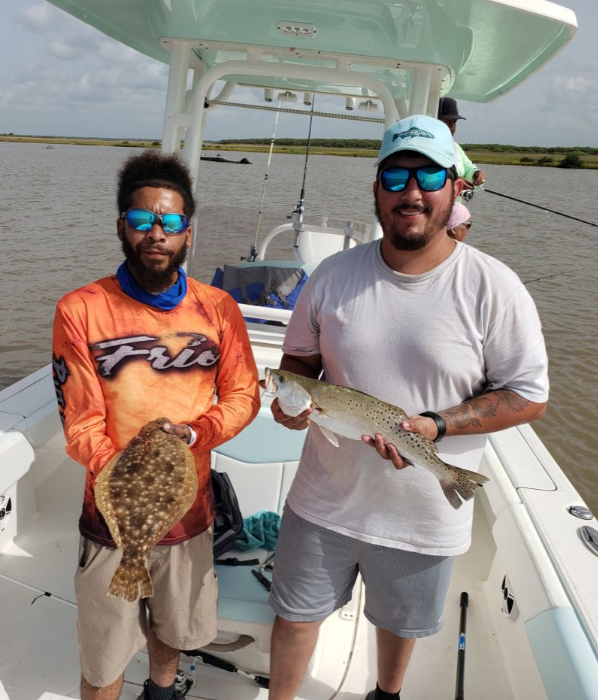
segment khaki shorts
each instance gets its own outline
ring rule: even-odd
[[[188,650],[202,647],[213,641],[217,633],[217,584],[213,563],[213,531],[211,527],[202,534],[176,545],[157,546],[149,553],[148,564],[154,588],[154,597],[130,603],[107,595],[108,586],[121,558],[121,552],[113,548],[108,548],[81,537],[79,552],[79,564],[75,577],[75,588],[78,607],[78,631],[82,674],[90,685],[102,688],[115,682],[124,671],[130,660],[146,644],[148,624],[162,642],[175,649]]]

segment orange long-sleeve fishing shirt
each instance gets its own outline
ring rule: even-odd
[[[183,518],[159,543],[174,544],[202,533],[213,521],[214,511],[210,480],[210,450],[235,436],[256,416],[260,403],[257,371],[243,319],[236,303],[227,293],[188,278],[188,290],[182,302],[172,311],[162,311],[134,300],[121,291],[116,275],[101,279],[68,294],[58,303],[54,323],[53,350],[53,373],[59,408],[67,441],[67,454],[88,469],[79,531],[86,537],[101,544],[114,545],[107,526],[95,504],[93,486],[100,471],[117,452],[121,451],[148,421],[164,416],[174,423],[188,423],[195,431],[198,437],[191,448],[196,462],[199,484],[195,503]]]

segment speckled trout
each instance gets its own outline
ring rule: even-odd
[[[407,414],[400,408],[359,391],[295,374],[291,372],[265,368],[265,386],[267,391],[278,398],[280,408],[285,414],[295,417],[311,406],[313,410],[309,417],[322,431],[332,444],[339,446],[337,435],[359,441],[363,435],[373,436],[377,433],[381,434],[387,443],[393,444],[407,463],[425,468],[437,478],[448,501],[456,509],[460,508],[463,502],[472,498],[477,488],[489,480],[483,475],[445,463],[438,457],[436,444],[419,433],[406,431],[401,428],[401,422],[408,418]]]

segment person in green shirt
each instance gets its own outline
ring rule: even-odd
[[[468,190],[473,191],[484,183],[486,178],[485,173],[476,166],[468,157],[458,143],[454,140],[456,159],[457,175],[464,179],[464,191]],[[438,119],[446,124],[454,138],[457,127],[457,120],[466,118],[458,114],[458,108],[456,100],[450,97],[443,97],[439,99]]]

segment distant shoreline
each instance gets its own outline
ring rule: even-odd
[[[466,151],[469,158],[477,164],[507,165],[557,167],[566,153],[561,152],[556,154],[550,149],[544,151],[536,149],[532,152],[526,147],[522,147],[520,152],[517,146],[505,146],[506,152],[498,152],[494,149],[487,149],[482,146],[468,145]],[[30,136],[11,134],[0,134],[0,142],[39,144],[49,147],[56,145],[76,145],[142,148],[157,148],[161,145],[159,140],[111,139],[76,137]],[[310,154],[349,157],[376,158],[378,149],[363,147],[364,148],[325,146],[311,144]],[[227,143],[205,142],[202,150],[224,152],[237,151],[263,153],[269,151],[269,145],[257,143]],[[300,143],[291,145],[274,145],[274,152],[280,154],[305,155],[306,147]],[[581,152],[579,156],[585,169],[598,169],[598,155]],[[571,153],[578,152],[572,148]],[[567,153],[566,148],[561,149]]]

